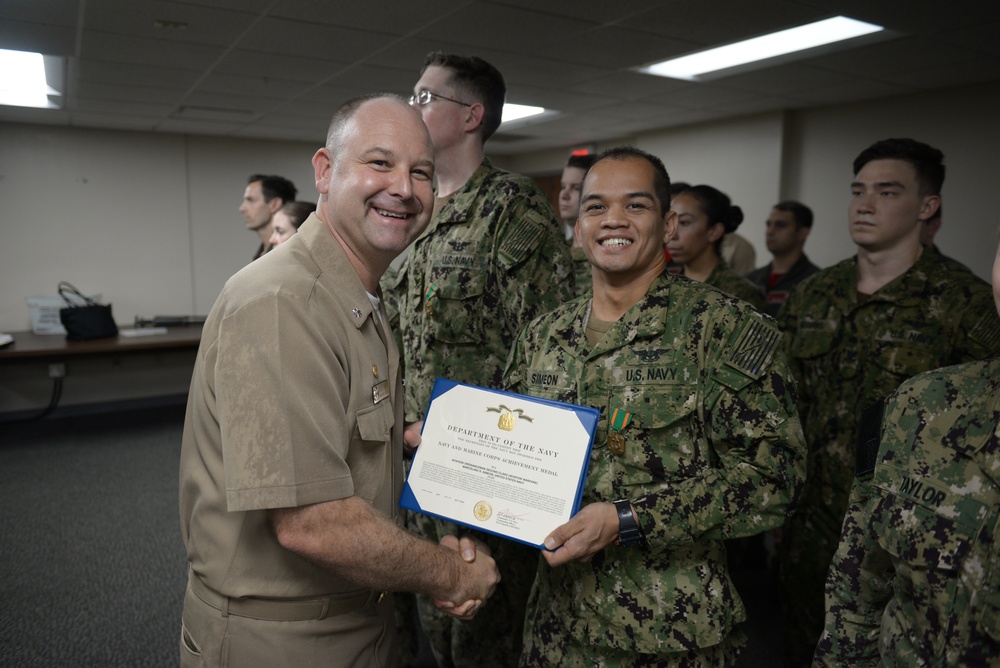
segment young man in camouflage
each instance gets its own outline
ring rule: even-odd
[[[780,525],[791,510],[802,481],[805,453],[795,396],[774,322],[748,305],[713,288],[666,272],[662,241],[677,221],[669,206],[669,178],[660,159],[628,146],[604,153],[585,178],[576,233],[593,267],[593,292],[533,321],[522,333],[509,361],[505,384],[517,392],[600,408],[601,415],[579,513],[548,536],[529,604],[521,666],[730,666],[746,639],[737,626],[747,616],[727,569],[724,539],[755,534]]]
[[[495,168],[484,155],[484,144],[499,126],[506,91],[501,73],[481,58],[431,53],[409,100],[422,114],[434,144],[437,182],[434,216],[426,231],[415,241],[389,289],[397,302],[405,368],[405,420],[412,424],[405,437],[411,446],[419,442],[419,431],[436,376],[497,389],[501,384],[503,367],[517,333],[531,319],[574,297],[571,259],[558,220],[547,198],[531,179]],[[518,660],[524,607],[538,557],[534,549],[498,538],[487,537],[503,576],[492,605],[472,623],[455,623],[425,599],[419,600],[421,623],[441,666],[510,666]],[[455,534],[455,526],[424,516],[416,516],[416,529],[426,537]]]
[[[814,666],[918,665],[934,656],[942,666],[994,666],[1000,658],[997,612],[1000,607],[1000,537],[996,532],[1000,515],[1000,357],[921,374],[903,384],[888,400],[881,426],[881,444],[870,462],[860,461],[838,549],[826,581],[826,627],[815,654]],[[1000,248],[993,267],[994,300],[1000,312]]]
[[[938,207],[945,170],[941,151],[911,139],[890,139],[874,143],[855,159],[848,226],[858,254],[818,273],[794,288],[778,317],[786,337],[789,359],[801,394],[800,409],[809,449],[807,481],[797,513],[784,528],[779,553],[786,648],[793,665],[808,665],[823,627],[823,587],[828,567],[836,549],[854,475],[854,455],[861,412],[868,405],[889,395],[904,380],[929,369],[996,356],[1000,351],[999,320],[992,306],[989,286],[958,263],[924,250],[920,243],[920,228]]]

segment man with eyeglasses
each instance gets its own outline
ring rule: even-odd
[[[421,114],[429,130],[435,153],[437,184],[432,222],[416,240],[395,276],[384,282],[386,295],[398,306],[405,373],[405,441],[411,449],[419,443],[422,421],[436,377],[499,389],[507,356],[520,329],[532,319],[575,297],[572,263],[559,220],[545,195],[531,179],[495,168],[485,156],[484,145],[500,125],[506,90],[502,74],[480,57],[429,53],[409,101]],[[419,599],[420,620],[440,666],[515,666],[520,653],[524,608],[536,567],[537,549],[491,536],[486,538],[503,576],[492,602],[480,612],[481,622],[457,625],[436,611],[430,599]],[[417,531],[427,537],[456,532],[453,526],[419,514],[413,518]]]

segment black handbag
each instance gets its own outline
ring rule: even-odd
[[[112,315],[111,304],[102,305],[85,296],[70,283],[63,281],[58,284],[58,291],[69,306],[60,309],[60,319],[67,333],[66,339],[75,341],[104,338],[118,335],[118,328]],[[68,295],[72,295],[74,300],[69,299]]]

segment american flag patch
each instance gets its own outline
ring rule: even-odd
[[[728,359],[728,364],[752,377],[759,377],[762,371],[768,364],[781,337],[781,333],[777,330],[761,321],[751,321],[738,339],[733,351]]]

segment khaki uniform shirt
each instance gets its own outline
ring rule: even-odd
[[[827,614],[824,634],[817,648],[814,666],[1000,666],[1000,358],[924,373],[903,384],[888,401],[881,427],[881,441],[873,474],[857,477],[839,546],[827,579]]]
[[[804,474],[805,449],[796,407],[796,397],[774,322],[743,303],[703,284],[665,272],[653,282],[645,297],[616,322],[595,347],[588,346],[584,333],[592,301],[584,296],[534,321],[521,334],[507,370],[506,383],[512,391],[598,408],[601,412],[582,503],[630,499],[646,538],[645,544],[623,548],[609,545],[588,563],[572,562],[554,569],[540,563],[526,624],[526,651],[557,658],[562,644],[615,648],[650,655],[704,648],[721,643],[746,614],[728,572],[723,539],[756,534],[781,524],[794,505]],[[620,438],[625,452],[613,451]]]
[[[313,214],[290,240],[236,274],[227,283],[206,322],[191,386],[180,463],[180,506],[183,537],[193,572],[210,588],[229,597],[305,597],[360,590],[356,584],[321,569],[278,544],[266,511],[357,496],[394,518],[402,485],[402,402],[397,350],[391,338],[382,335],[368,296],[342,250],[324,224]],[[373,391],[387,398],[373,401]]]

